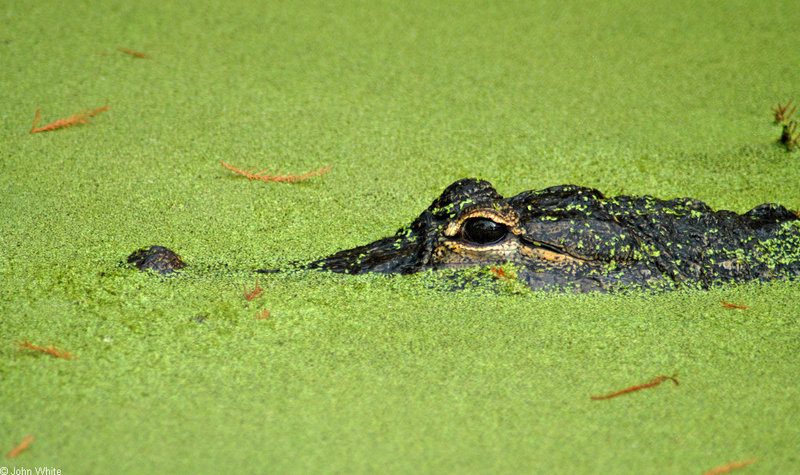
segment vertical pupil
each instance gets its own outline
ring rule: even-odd
[[[466,240],[479,244],[489,244],[497,242],[503,239],[507,233],[507,228],[505,225],[498,223],[486,218],[471,218],[465,221],[463,228],[463,235]]]

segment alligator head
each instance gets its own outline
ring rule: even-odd
[[[304,267],[354,274],[370,272],[408,274],[430,269],[452,269],[513,263],[519,268],[518,277],[533,289],[573,289],[577,291],[609,290],[628,287],[666,288],[686,283],[705,288],[718,282],[800,276],[800,228],[797,214],[777,205],[762,205],[742,215],[727,211],[713,211],[702,201],[685,198],[666,201],[647,196],[636,198],[625,196],[607,198],[597,190],[571,185],[553,187],[538,191],[529,191],[504,199],[487,180],[463,179],[452,184],[417,218],[394,235],[311,262]]]

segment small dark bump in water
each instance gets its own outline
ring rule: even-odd
[[[132,264],[141,271],[150,270],[165,275],[172,273],[187,266],[182,260],[178,254],[168,248],[161,246],[152,246],[140,249],[128,256],[127,263]]]

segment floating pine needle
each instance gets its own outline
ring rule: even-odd
[[[789,107],[792,103],[791,99],[784,107],[778,102],[777,106],[772,108],[773,114],[774,112],[775,123],[778,124],[783,122],[787,122],[795,111],[797,106],[795,105],[792,110],[786,113]]]
[[[782,124],[782,131],[781,136],[778,140],[778,142],[785,147],[787,151],[791,152],[796,147],[800,147],[800,132],[797,132],[798,128],[798,120],[794,120],[790,122]]]
[[[246,300],[250,301],[261,295],[264,290],[258,286],[258,278],[256,278],[256,283],[254,289],[249,292],[245,284],[243,284],[244,292]]]
[[[54,357],[58,358],[71,359],[77,358],[77,355],[73,355],[68,352],[64,350],[58,349],[51,345],[50,347],[42,347],[32,344],[26,340],[22,342],[14,342],[21,347],[17,350],[22,350],[22,348],[27,348],[33,350],[49,354]]]
[[[252,180],[261,180],[267,182],[293,182],[302,181],[317,175],[321,175],[329,171],[332,168],[329,166],[320,168],[319,170],[300,175],[280,175],[280,171],[275,175],[265,175],[266,169],[256,173],[252,172],[256,169],[252,169],[245,171],[241,170],[229,165],[224,162],[220,162],[222,166],[234,172],[244,176]]]
[[[494,275],[496,279],[508,280],[516,278],[514,274],[506,274],[503,268],[501,267],[491,267],[491,271]]]
[[[653,379],[651,382],[644,384],[630,387],[617,392],[602,396],[591,396],[591,399],[598,400],[608,399],[624,394],[656,386],[660,384],[666,380],[672,380],[676,386],[680,384],[676,378],[677,374],[670,376],[659,376]]]
[[[739,462],[733,462],[729,464],[722,466],[714,468],[703,473],[703,475],[716,475],[729,472],[730,470],[743,467],[752,464],[757,460],[753,458]]]
[[[134,51],[129,49],[118,47],[117,50],[124,53],[131,55],[138,58],[150,58],[152,57],[142,52]]]
[[[68,118],[60,119],[52,123],[42,127],[37,127],[37,125],[40,120],[40,108],[36,109],[34,122],[30,132],[31,133],[50,131],[62,128],[68,128],[78,124],[85,124],[89,123],[89,118],[109,109],[108,105],[91,111],[84,110],[74,114]]]
[[[29,446],[35,439],[35,437],[29,434],[25,439],[7,454],[8,459],[14,458],[29,447]]]
[[[272,313],[268,310],[264,310],[256,314],[255,319],[259,320],[266,319],[270,318],[271,314]]]
[[[726,302],[722,300],[720,300],[720,302],[724,308],[746,309],[748,308],[747,306],[743,305],[738,305]]]

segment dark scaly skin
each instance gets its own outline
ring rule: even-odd
[[[605,197],[597,190],[571,185],[526,192],[504,199],[486,180],[462,179],[452,184],[417,219],[391,236],[308,263],[303,268],[354,274],[371,272],[408,274],[428,270],[511,264],[517,265],[517,277],[534,290],[608,291],[629,288],[661,289],[682,286],[708,288],[717,283],[800,277],[800,221],[796,213],[774,204],[761,205],[744,214],[712,210],[700,200],[682,198],[666,201],[650,197]],[[500,239],[479,243],[468,230],[479,221],[498,230]]]
[[[139,249],[127,257],[127,263],[133,265],[141,271],[150,270],[165,275],[186,267],[186,265],[182,260],[179,255],[167,248],[162,246],[149,246],[151,247]]]
[[[716,283],[796,277],[800,274],[800,223],[796,214],[774,204],[761,205],[742,215],[728,211],[713,211],[702,201],[684,198],[666,201],[647,196],[636,198],[625,196],[606,198],[597,190],[571,185],[526,192],[504,199],[486,180],[462,179],[449,186],[415,221],[392,236],[352,249],[341,251],[305,266],[352,274],[374,272],[407,274],[427,270],[510,264],[518,265],[518,277],[532,289],[573,289],[581,292],[613,290],[623,288],[669,288],[684,285],[707,288]],[[496,244],[477,244],[466,238],[463,227],[469,218],[489,218],[508,227],[506,237]]]

